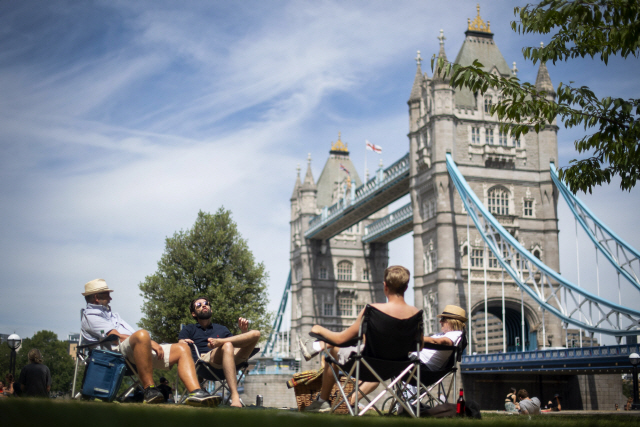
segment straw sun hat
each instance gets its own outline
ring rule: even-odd
[[[447,305],[444,309],[442,313],[436,316],[442,318],[442,317],[449,318],[459,320],[463,322],[467,322],[466,311],[458,306],[452,305]]]
[[[113,292],[113,290],[109,289],[104,279],[95,279],[85,284],[85,292],[81,295],[86,296],[104,292]]]

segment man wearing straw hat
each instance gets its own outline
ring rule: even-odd
[[[144,388],[144,403],[161,403],[165,401],[163,394],[155,386],[153,378],[153,369],[169,370],[173,365],[178,364],[178,375],[189,391],[189,396],[185,402],[190,406],[211,406],[219,403],[220,397],[211,395],[200,388],[198,383],[194,364],[189,347],[185,344],[164,344],[160,345],[151,339],[147,330],[135,330],[116,313],[112,312],[109,305],[113,290],[109,289],[104,279],[95,279],[85,284],[85,291],[83,295],[87,303],[82,320],[82,326],[81,330],[83,338],[87,343],[98,342],[103,336],[114,335],[118,337],[118,344],[114,350],[122,354],[132,363],[136,365],[139,378]]]

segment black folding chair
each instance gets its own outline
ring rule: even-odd
[[[398,319],[390,316],[368,304],[364,311],[357,338],[340,346],[346,347],[356,344],[356,349],[347,362],[341,365],[327,350],[323,350],[325,360],[338,368],[338,374],[335,369],[331,369],[341,396],[332,407],[332,412],[344,402],[351,416],[361,416],[372,408],[381,413],[375,405],[388,391],[413,418],[419,416],[419,409],[415,411],[407,405],[396,393],[395,385],[407,376],[411,377],[416,376],[420,382],[419,361],[409,359],[410,353],[419,351],[422,346],[423,330],[423,315],[422,311],[407,319]],[[359,387],[361,382],[378,382],[386,388],[372,399],[365,395],[368,404],[359,411]],[[347,394],[345,390],[350,382],[354,383],[355,402],[352,406],[348,400],[352,393]],[[319,334],[312,333],[308,335],[335,347],[340,347]],[[347,376],[347,381],[342,385],[338,376]],[[387,386],[384,381],[393,379]]]
[[[429,370],[425,365],[420,364],[420,380],[415,377],[405,377],[402,382],[396,383],[396,392],[405,402],[409,402],[413,408],[419,400],[423,406],[430,408],[446,402],[452,397],[451,391],[457,389],[457,364],[461,361],[463,353],[466,348],[468,343],[464,332],[455,346],[451,346],[436,344],[425,343],[423,348],[441,351],[451,351],[452,353],[444,366],[440,369],[436,371]],[[383,410],[388,410],[389,413],[396,413],[400,407],[397,400],[392,395],[383,405]],[[453,375],[453,379],[449,382],[449,387],[445,390],[445,380]],[[407,387],[408,384],[414,387]]]
[[[222,397],[222,404],[227,405],[231,398],[231,392],[228,386],[224,373],[222,369],[217,369],[213,367],[200,358],[200,352],[194,344],[189,344],[196,350],[197,358],[195,361],[196,373],[199,378],[200,385],[204,390],[206,381],[211,381],[217,383],[217,385],[211,394],[216,394],[220,393]],[[237,384],[239,385],[247,373],[251,365],[250,360],[255,355],[260,352],[260,348],[254,348],[247,360],[236,365],[237,378]],[[183,403],[187,396],[186,394],[178,403]],[[244,402],[240,399],[243,406],[246,406]]]

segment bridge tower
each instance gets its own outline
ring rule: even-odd
[[[313,179],[310,154],[304,180],[300,181],[300,169],[291,198],[291,234],[290,263],[292,275],[291,294],[291,332],[293,349],[297,352],[296,336],[304,340],[309,339],[308,333],[313,325],[320,324],[332,330],[341,331],[352,324],[361,310],[368,303],[385,301],[382,285],[383,272],[388,263],[388,245],[384,243],[363,243],[364,227],[386,213],[386,208],[327,240],[305,239],[304,235],[309,227],[309,220],[340,200],[349,200],[354,189],[362,184],[355,167],[350,160],[348,148],[339,136],[338,140],[330,145],[329,157],[317,182]],[[308,362],[302,361],[302,369],[319,368],[320,358],[315,358]]]
[[[488,327],[494,329],[500,325],[497,336],[488,335],[489,351],[502,351],[502,272],[497,261],[485,246],[478,232],[471,222],[467,239],[467,218],[462,202],[448,176],[444,155],[450,151],[456,163],[474,191],[503,226],[529,250],[555,271],[559,270],[557,207],[557,195],[549,171],[549,161],[557,160],[557,127],[554,123],[537,133],[531,132],[517,140],[509,134],[500,132],[498,118],[490,114],[490,106],[501,94],[490,91],[483,95],[466,90],[452,90],[446,77],[436,74],[429,78],[421,69],[421,59],[418,51],[416,75],[408,103],[410,124],[409,132],[411,168],[410,191],[413,209],[415,304],[428,314],[427,331],[439,331],[436,315],[448,304],[460,305],[466,309],[471,306],[473,352],[485,352],[485,279],[487,284]],[[510,69],[496,44],[489,23],[482,20],[478,6],[478,15],[473,21],[469,20],[464,42],[455,60],[458,64],[469,65],[477,58],[487,71],[507,77],[516,74],[515,62]],[[522,339],[521,292],[509,277],[505,275],[505,314],[509,352]],[[541,348],[543,313],[533,301],[524,296],[525,340],[527,349]],[[560,322],[547,313],[545,319],[546,345],[559,346],[565,343]],[[536,86],[547,91],[549,96],[555,97],[546,65],[540,64]],[[446,59],[444,33],[440,30],[440,49],[437,57]],[[471,293],[468,292],[468,271],[471,275]]]

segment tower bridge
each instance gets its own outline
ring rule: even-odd
[[[502,387],[501,397],[514,380],[527,382],[533,393],[545,391],[542,379],[531,379],[546,369],[538,361],[548,360],[546,373],[559,372],[566,376],[553,383],[558,390],[569,390],[579,383],[580,406],[594,408],[592,393],[619,385],[620,377],[605,377],[595,387],[588,369],[593,362],[609,373],[626,369],[621,355],[635,345],[640,326],[640,311],[591,293],[563,278],[559,272],[558,199],[561,194],[604,258],[616,268],[619,284],[640,289],[640,254],[606,227],[558,181],[553,163],[557,160],[557,122],[518,138],[502,132],[497,118],[490,113],[491,104],[501,95],[490,90],[484,96],[465,89],[454,90],[445,76],[423,74],[419,52],[416,72],[408,103],[409,116],[408,153],[387,168],[379,167],[373,178],[362,184],[341,137],[330,145],[329,157],[318,180],[313,179],[310,157],[303,180],[298,173],[291,198],[291,273],[278,317],[280,324],[289,291],[291,304],[291,339],[306,338],[311,327],[317,323],[336,331],[350,326],[366,303],[383,302],[382,275],[388,263],[388,242],[405,234],[413,233],[415,306],[425,311],[427,334],[440,331],[436,316],[448,303],[466,308],[469,318],[469,346],[463,364],[463,381],[476,400],[482,400],[481,374],[490,374],[493,387]],[[466,66],[479,59],[486,70],[508,77],[516,74],[515,62],[510,69],[479,13],[469,24],[455,62]],[[575,341],[568,336],[573,333],[586,343],[595,344],[595,332],[618,337],[616,349],[586,353],[570,350]],[[552,99],[556,96],[545,64],[540,64],[535,85]],[[408,194],[411,202],[390,213],[389,204]],[[441,30],[438,57],[446,60],[445,39]],[[316,368],[320,361],[302,362],[302,369]],[[571,351],[570,369],[558,360],[568,358]],[[490,321],[499,329],[492,336]],[[500,377],[508,366],[509,377]]]

